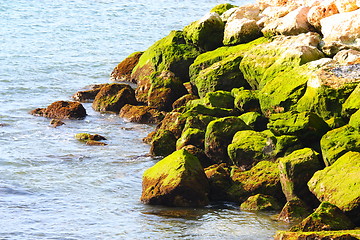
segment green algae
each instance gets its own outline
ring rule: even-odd
[[[359,99],[360,93],[360,84],[358,84],[354,91],[353,91],[344,103],[342,107],[343,111],[343,115],[346,117],[349,117],[359,109],[360,109],[360,97]]]
[[[201,149],[205,148],[204,147],[205,132],[206,131],[195,128],[187,128],[182,134],[180,138],[177,140],[176,145],[176,149],[180,149],[187,145],[192,145]]]
[[[223,3],[225,4],[220,4],[211,9],[210,12],[215,12],[219,14],[220,15],[221,15],[228,10],[232,8],[238,7],[229,3]]]
[[[360,110],[357,111],[353,114],[352,114],[350,118],[349,125],[358,130],[360,130]]]
[[[258,195],[251,196],[244,202],[240,205],[240,209],[242,210],[253,211],[263,211],[276,210],[280,210],[281,208],[280,204],[278,202],[274,197],[262,194],[256,194]]]

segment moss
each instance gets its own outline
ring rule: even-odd
[[[333,117],[327,120],[326,121],[326,122],[331,129],[339,128],[345,125],[346,125],[346,123],[343,118],[339,117]]]
[[[339,158],[344,154],[349,151],[360,151],[360,132],[348,125],[332,130],[323,136],[320,142],[321,149],[324,161],[327,166],[332,165]]]
[[[257,211],[276,210],[280,210],[281,208],[280,204],[278,203],[276,199],[271,196],[261,194],[257,194],[248,198],[247,200],[240,205],[240,210]]]
[[[249,112],[242,114],[240,117],[244,122],[254,130],[257,131],[262,131],[266,129],[266,124],[267,126],[268,121],[264,116],[257,112]]]
[[[358,84],[358,85],[355,89],[346,100],[343,105],[343,116],[348,117],[349,117],[359,109],[360,109],[360,97],[359,99],[360,91],[360,84]]]
[[[311,214],[311,210],[301,199],[297,198],[293,198],[286,203],[278,217],[278,220],[294,223],[302,220]]]
[[[187,128],[182,134],[180,138],[177,140],[176,145],[176,149],[180,149],[187,145],[193,145],[203,150],[204,146],[205,131],[199,129],[193,128]]]
[[[237,6],[227,3],[223,3],[225,4],[220,4],[211,9],[210,12],[215,12],[219,14],[220,15],[227,11],[228,10],[232,8],[237,7]]]
[[[246,90],[242,88],[237,88],[239,89],[232,89],[232,93],[235,98],[235,107],[241,111],[244,112],[248,112],[250,111],[255,112],[260,111],[260,105],[259,100],[257,96],[257,91],[250,90]]]
[[[360,230],[345,230],[341,231],[329,231],[307,232],[298,232],[278,231],[273,239],[278,240],[289,240],[308,239],[336,239],[340,240],[341,239],[348,240],[359,239],[360,237]]]
[[[195,100],[192,100],[187,104],[186,111],[181,117],[186,118],[192,116],[196,116],[200,114],[202,115],[206,115],[216,117],[223,117],[237,115],[237,112],[232,109],[227,109],[223,108],[213,107],[206,106],[202,104]]]
[[[357,111],[353,114],[352,114],[350,118],[349,125],[358,130],[360,130],[360,110]]]
[[[360,152],[347,152],[332,165],[322,170],[315,173],[308,183],[309,189],[320,199],[334,204],[349,215],[353,221],[359,225],[360,223],[360,194],[359,190],[360,182],[360,177],[359,173],[360,165]]]
[[[234,108],[234,98],[231,94],[230,92],[224,91],[217,91],[213,92],[208,92],[203,99],[203,102],[206,106],[223,108],[232,109]]]
[[[216,118],[211,116],[203,115],[199,114],[201,115],[191,116],[189,116],[186,120],[183,131],[184,132],[189,128],[196,128],[201,130],[206,129],[207,125],[212,121],[216,119]]]
[[[151,142],[150,154],[154,156],[167,156],[172,153],[176,150],[176,138],[174,135],[174,133],[168,130],[161,130],[157,131]]]
[[[231,182],[229,170],[225,163],[221,163],[223,164],[215,164],[210,166],[205,169],[205,173],[209,181],[210,189],[210,197],[209,195],[210,200],[215,201],[225,201],[229,200],[229,199],[226,192],[230,187],[231,186]]]

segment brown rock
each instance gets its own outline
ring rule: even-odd
[[[152,108],[148,106],[136,106],[128,104],[125,105],[125,106],[121,108],[119,116],[127,119],[131,122],[144,123],[159,123],[164,117],[164,113],[156,109]]]
[[[38,108],[34,110],[33,110],[29,113],[36,116],[48,117],[46,118],[65,119],[82,119],[86,117],[86,111],[82,104],[77,102],[63,101],[58,101],[53,103],[46,108]]]
[[[186,94],[188,95],[185,95],[176,100],[172,105],[172,108],[175,109],[186,105],[186,103],[192,100],[198,99],[199,98],[195,95],[191,94]]]
[[[336,0],[327,0],[320,3],[321,4],[312,7],[309,11],[307,17],[309,23],[316,28],[316,29],[321,30],[321,27],[320,20],[324,18],[338,13],[338,10],[336,4],[335,5]]]
[[[127,81],[131,82],[136,83],[136,79],[132,78],[131,79],[131,75],[132,71],[137,64],[143,52],[135,52],[129,56],[117,65],[114,69],[111,74],[111,80],[116,81]]]
[[[56,119],[52,119],[50,122],[50,125],[55,128],[59,126],[66,124],[60,120]]]

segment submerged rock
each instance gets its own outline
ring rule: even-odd
[[[55,128],[59,126],[65,125],[66,124],[62,121],[57,119],[53,119],[50,121],[50,125]],[[1,123],[0,125],[1,127]]]
[[[75,135],[75,139],[76,139],[82,142],[86,143],[86,145],[95,146],[104,146],[108,144],[99,141],[103,140],[107,140],[106,138],[98,134],[80,133],[79,133]]]
[[[87,116],[86,111],[82,104],[78,102],[62,101],[57,101],[45,108],[38,108],[30,112],[32,115],[58,119],[83,119]]]
[[[242,210],[255,211],[261,211],[276,210],[280,210],[282,206],[278,203],[276,199],[271,196],[261,194],[257,194],[248,198],[247,200],[240,205],[240,209]]]
[[[208,199],[209,187],[208,181],[203,169],[198,159],[185,150],[179,150],[161,160],[152,167],[145,171],[143,175],[143,189],[141,199],[143,203],[154,205],[160,205],[186,207],[198,207],[207,205],[209,201]]]

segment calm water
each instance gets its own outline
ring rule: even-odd
[[[149,147],[141,141],[155,126],[129,123],[114,115],[106,115],[91,111],[91,104],[85,104],[89,116],[83,121],[66,121],[66,125],[56,128],[50,128],[48,119],[31,116],[27,112],[38,107],[45,107],[56,100],[70,100],[72,94],[86,85],[107,82],[114,66],[132,52],[145,49],[174,29],[181,29],[186,25],[198,19],[221,1],[214,0],[186,1],[144,0],[127,1],[121,0],[94,0],[90,1],[74,0],[0,0],[0,211],[0,239],[216,239],[270,239],[276,230],[285,226],[272,221],[268,215],[242,212],[235,205],[210,206],[203,209],[173,209],[143,205],[138,201],[141,194],[141,176],[144,170],[153,165],[156,160],[146,157]],[[92,147],[81,144],[74,139],[74,134],[80,132],[98,133],[107,137],[108,146]],[[241,5],[252,1],[234,1],[231,3]]]

